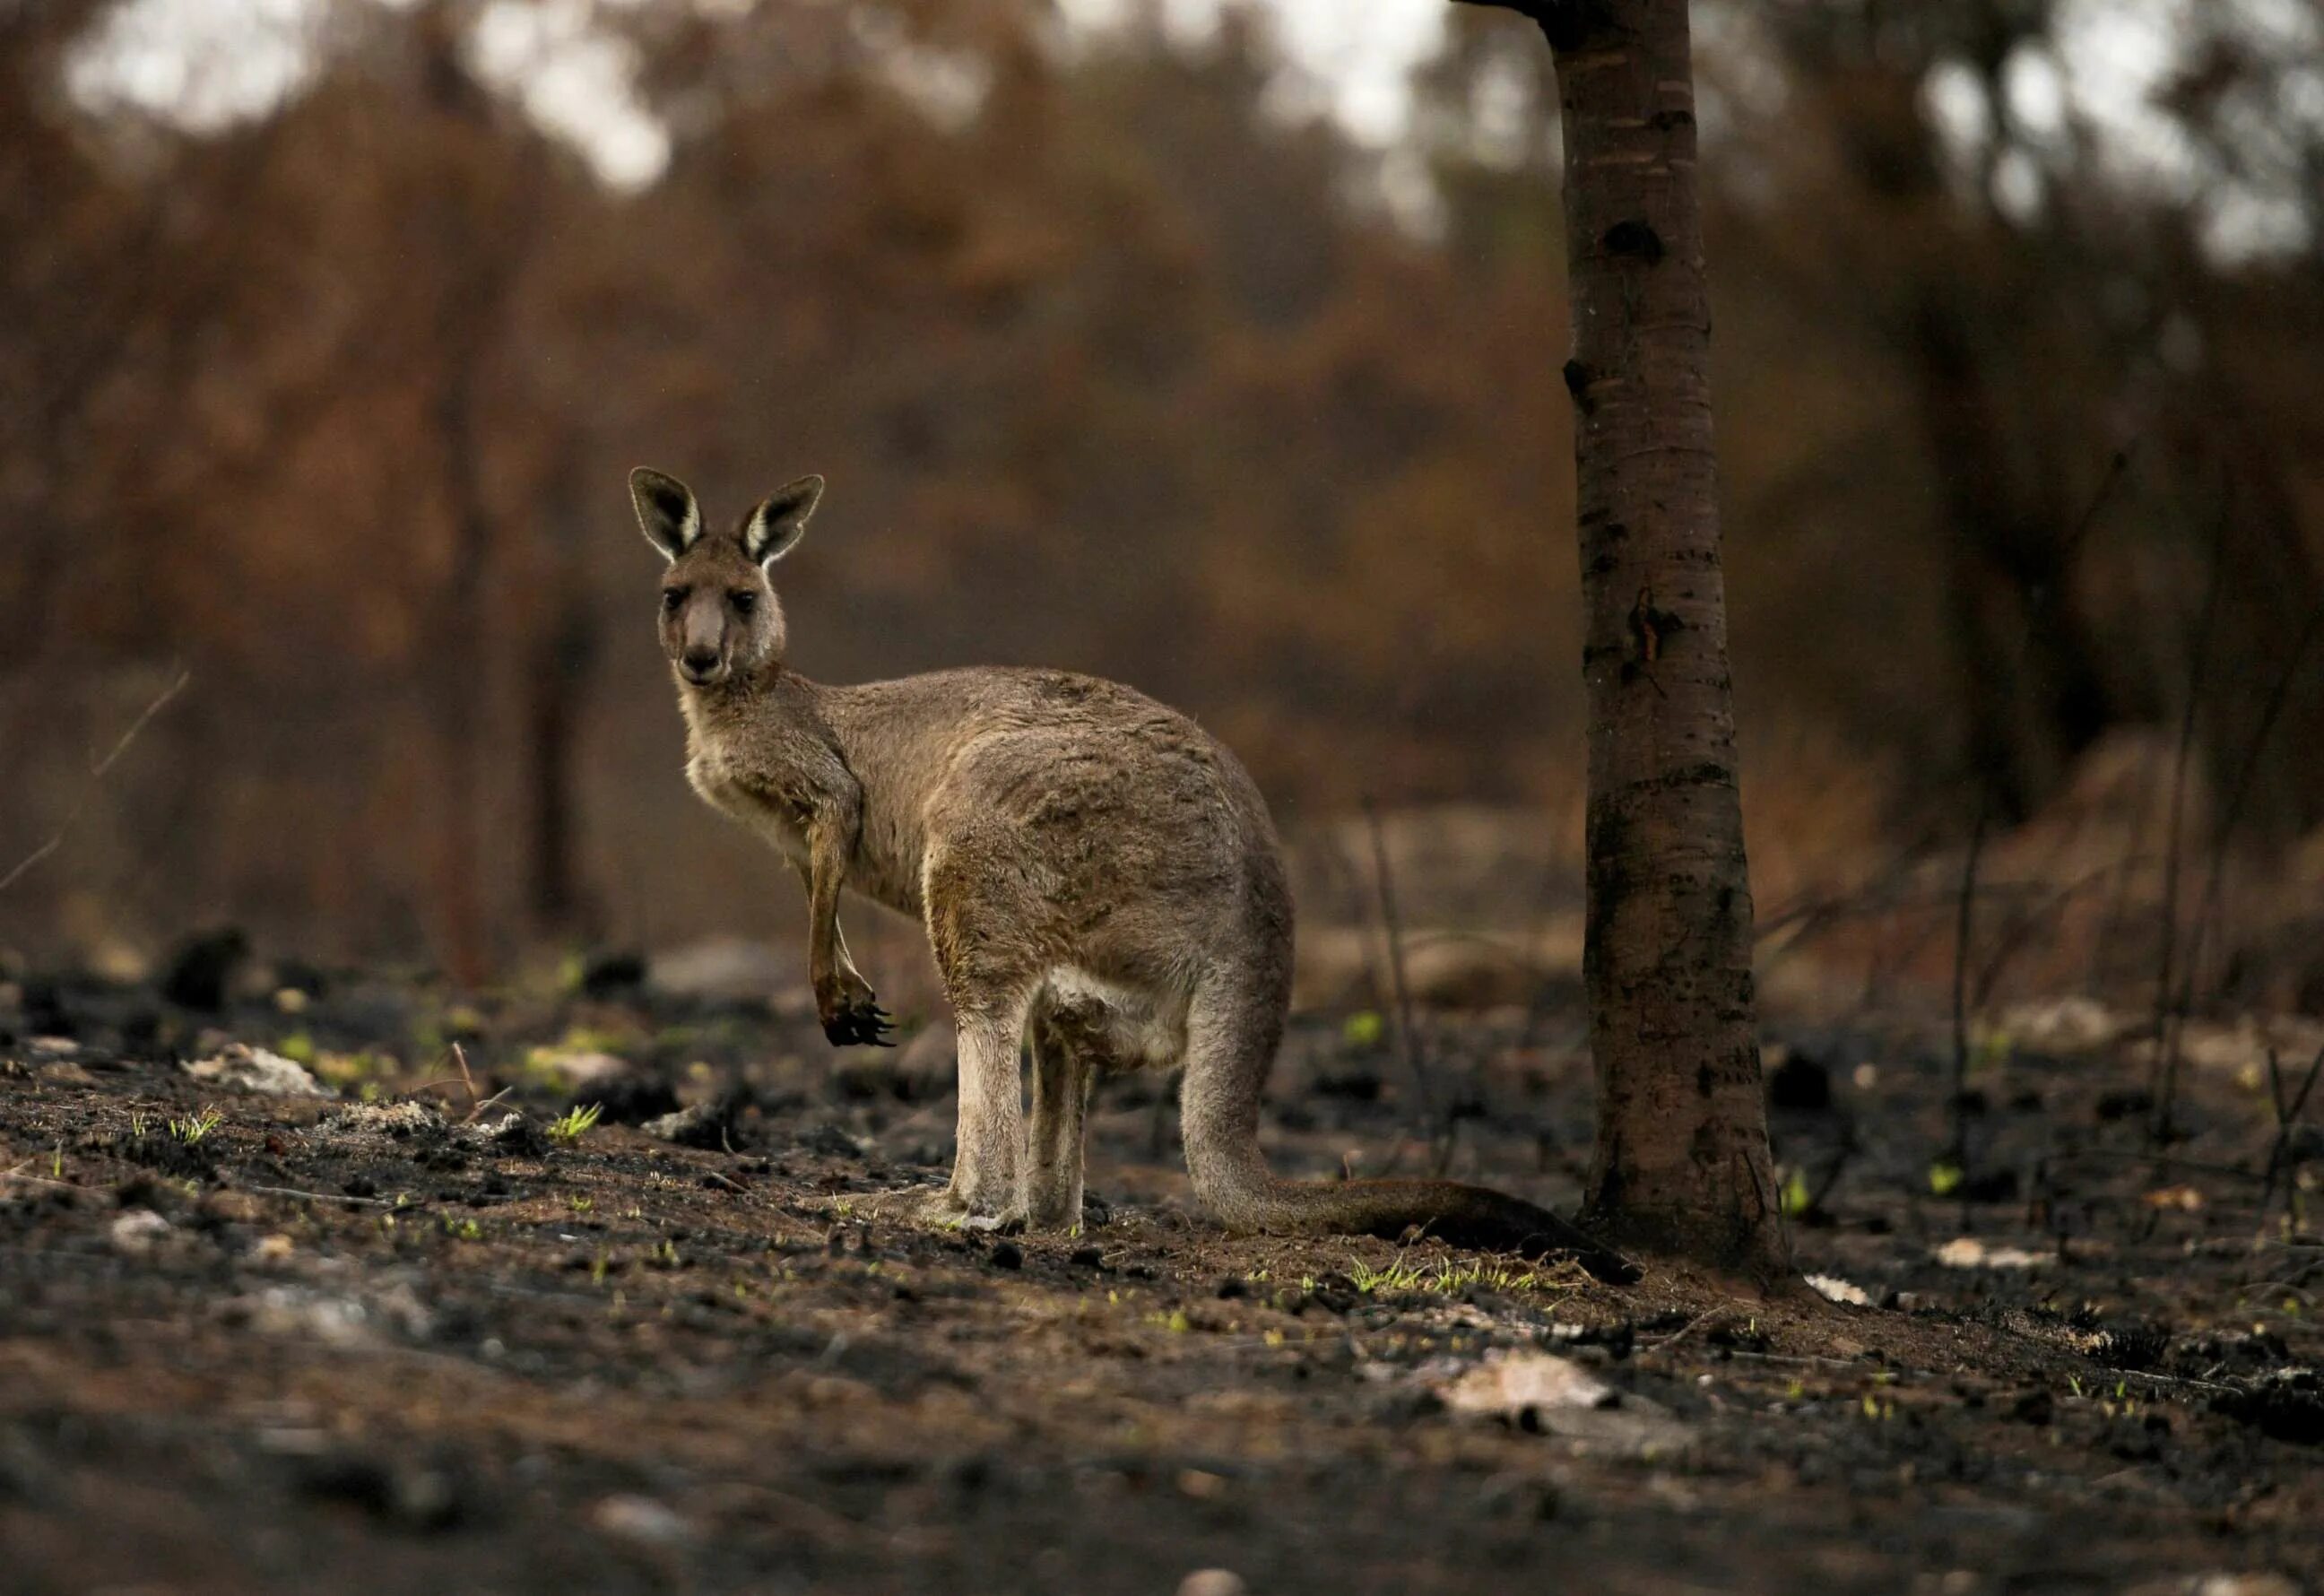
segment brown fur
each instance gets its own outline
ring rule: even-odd
[[[1119,684],[1059,671],[973,668],[853,687],[819,686],[786,668],[784,623],[765,569],[794,543],[822,490],[820,478],[801,479],[752,511],[732,534],[707,534],[683,484],[643,470],[632,475],[632,497],[648,536],[669,560],[661,626],[688,729],[687,778],[706,801],[761,834],[802,872],[809,898],[810,973],[820,1018],[835,1043],[882,1043],[889,1023],[848,955],[836,919],[841,886],[924,924],[955,1017],[960,1048],[959,1152],[938,1211],[984,1224],[1071,1227],[1082,1209],[1084,1112],[1100,1070],[1183,1066],[1184,1144],[1197,1195],[1230,1228],[1401,1235],[1416,1227],[1460,1244],[1529,1251],[1580,1250],[1599,1268],[1616,1267],[1577,1231],[1544,1209],[1497,1193],[1447,1182],[1290,1183],[1271,1176],[1257,1146],[1259,1099],[1290,1001],[1294,912],[1277,835],[1257,787],[1229,751],[1185,716]],[[1029,1038],[1033,1064],[1030,1126],[1020,1124],[1019,1046]]]

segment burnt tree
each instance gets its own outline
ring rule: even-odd
[[[1586,972],[1597,1084],[1597,1124],[1584,1222],[1623,1247],[1688,1259],[1771,1283],[1789,1272],[1789,1252],[1766,1130],[1752,969],[1753,917],[1737,772],[1708,370],[1710,319],[1696,180],[1696,131],[1686,0],[1504,0],[1540,26],[1553,50],[1562,114],[1572,347],[1563,374],[1574,405],[1589,724]]]

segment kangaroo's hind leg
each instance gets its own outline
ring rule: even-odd
[[[1107,1065],[1103,1013],[1093,1005],[1068,1003],[1039,1010],[1031,1028],[1033,1066],[1027,1187],[1028,1222],[1037,1229],[1069,1229],[1079,1222],[1084,1192],[1085,1116],[1096,1076]]]
[[[1022,1226],[1027,1213],[1022,1183],[1024,1130],[1020,1053],[1025,1029],[1041,987],[1041,962],[1026,946],[1022,932],[1030,910],[1019,881],[988,868],[992,851],[975,848],[937,854],[929,864],[927,881],[927,929],[954,1018],[959,1050],[958,1135],[954,1175],[935,1212],[982,1228]]]

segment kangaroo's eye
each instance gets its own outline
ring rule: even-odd
[[[674,613],[681,608],[687,597],[685,590],[674,588],[662,590],[662,607],[665,613]]]
[[[749,614],[755,609],[759,595],[753,591],[741,590],[733,593],[730,596],[736,611],[742,614]]]

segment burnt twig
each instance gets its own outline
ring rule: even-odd
[[[2175,752],[2165,843],[2161,933],[2155,1001],[2156,1072],[2151,1085],[2155,1108],[2150,1128],[2150,1143],[2158,1149],[2171,1140],[2184,1010],[2173,1001],[2172,982],[2176,955],[2181,844],[2184,816],[2187,777],[2225,565],[2227,496],[2223,490],[2219,513],[2214,524],[2209,570],[2190,660],[2187,687]]]
[[[2292,1135],[2320,1074],[2324,1074],[2324,1047],[2320,1047],[2296,1092],[2287,1100],[2276,1050],[2271,1047],[2266,1053],[2271,1101],[2278,1123],[2264,1175],[2258,1209],[2263,1225],[2272,1202],[2275,1185],[2289,1155]]]
[[[1981,796],[1963,866],[1957,903],[1951,997],[1952,1049],[1951,1098],[1949,1106],[1950,1162],[1955,1169],[1965,1169],[1967,1156],[1967,1118],[1964,1107],[1969,1067],[1969,1044],[1967,1006],[1969,952],[1971,941],[1978,864],[1990,822],[1991,801],[1989,795]]]
[[[1374,860],[1376,887],[1386,940],[1399,1047],[1417,1093],[1424,1123],[1441,1173],[1450,1159],[1449,1121],[1438,1113],[1429,1073],[1416,1026],[1404,962],[1401,928],[1383,831],[1376,804],[1369,795],[1363,800]]]

